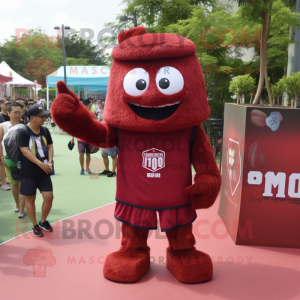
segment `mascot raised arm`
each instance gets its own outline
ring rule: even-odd
[[[212,260],[209,255],[196,249],[194,236],[192,230],[192,224],[197,217],[196,210],[208,208],[214,204],[221,186],[221,177],[206,135],[201,125],[208,117],[210,113],[202,71],[197,57],[194,43],[186,38],[170,33],[147,33],[144,27],[137,27],[121,32],[118,36],[118,44],[112,52],[113,63],[111,69],[102,123],[93,119],[74,93],[61,81],[57,83],[59,94],[51,108],[53,119],[58,126],[71,135],[99,147],[118,147],[116,202],[114,215],[122,224],[122,237],[120,249],[106,256],[103,271],[104,277],[117,282],[137,282],[150,267],[150,249],[147,244],[148,232],[157,228],[157,214],[158,212],[161,231],[166,233],[169,245],[166,251],[166,266],[181,283],[198,283],[211,280],[213,272]],[[191,163],[196,172],[193,185]]]

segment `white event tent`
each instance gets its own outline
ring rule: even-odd
[[[27,79],[23,77],[17,73],[12,69],[10,67],[4,60],[0,65],[0,74],[6,76],[10,76],[14,79],[11,81],[6,83],[6,93],[12,96],[14,86],[15,87],[23,87],[34,88],[35,86],[36,92],[40,89],[41,89],[41,85],[38,84]]]

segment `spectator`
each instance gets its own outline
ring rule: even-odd
[[[22,111],[21,105],[18,103],[12,103],[14,104],[10,104],[8,111],[10,117],[10,121],[5,122],[0,125],[0,155],[2,163],[6,168],[6,172],[9,179],[13,185],[12,190],[13,195],[16,205],[16,207],[15,212],[19,212],[19,218],[23,218],[26,214],[24,211],[25,201],[25,197],[20,196],[20,189],[19,180],[15,180],[13,179],[10,171],[6,164],[5,159],[6,153],[5,149],[2,144],[3,136],[6,134],[10,127],[20,122]],[[4,178],[6,177],[2,178],[2,183]]]
[[[21,188],[20,193],[25,196],[25,201],[27,213],[33,223],[32,234],[39,237],[43,236],[41,229],[45,231],[53,231],[53,229],[47,220],[49,214],[52,206],[53,198],[53,191],[52,182],[50,176],[52,168],[53,152],[53,142],[49,130],[42,126],[48,113],[38,104],[34,104],[27,110],[27,115],[30,119],[30,122],[26,126],[26,130],[23,130],[18,133],[18,145],[23,155],[22,157],[20,179],[21,177]],[[39,225],[36,220],[36,211],[35,203],[37,187],[42,194],[43,200],[41,221],[40,219]]]
[[[5,122],[9,122],[10,120],[10,118],[8,114],[8,110],[10,102],[7,100],[3,98],[1,99],[0,100],[0,105],[1,109],[0,116],[0,124]],[[0,189],[5,190],[9,190],[11,189],[9,185],[7,184],[9,183],[7,179],[6,180],[5,170],[5,166],[1,158],[0,161],[0,173],[1,185]]]
[[[116,170],[117,164],[117,156],[118,150],[116,145],[115,147],[109,148],[100,148],[100,151],[104,162],[105,168],[105,170],[98,175],[105,175],[108,177],[115,177],[116,175],[115,168]],[[112,160],[112,171],[109,171],[109,161],[108,156],[111,156]]]
[[[26,102],[25,103],[26,109],[22,116],[23,122],[25,125],[29,123],[30,120],[28,116],[27,117],[27,112],[30,107],[34,104],[34,100],[32,99],[30,99]]]
[[[99,121],[102,121],[102,117],[103,111],[101,105],[101,100],[97,100],[96,110],[97,118]]]
[[[52,97],[49,101],[49,109],[50,109],[52,104],[54,100]]]
[[[14,101],[17,103],[19,103],[22,107],[22,116],[25,111],[25,100],[21,98],[18,98]],[[24,121],[22,117],[21,118],[20,123],[23,123],[24,125]]]
[[[96,113],[96,108],[94,104],[94,99],[92,98],[87,98],[87,100],[88,100],[92,103],[91,110],[95,115]]]
[[[90,150],[96,148],[91,145],[79,139],[78,138],[78,142],[79,160],[81,168],[80,175],[84,175],[84,154],[86,154],[86,171],[88,174],[92,174],[89,168],[91,158],[90,154],[92,153],[94,153]],[[87,99],[83,101],[83,103],[89,111],[92,117],[94,118],[93,114],[91,111],[92,104],[90,100]],[[71,142],[74,143],[74,138],[72,138]]]
[[[0,110],[1,108],[0,117],[0,124],[4,122],[10,121],[10,118],[8,114],[8,110],[10,102],[9,100],[5,98],[1,98],[0,101]],[[2,190],[10,190],[10,186],[7,184],[10,183],[7,179],[6,180],[2,181],[2,177],[3,178],[5,179],[5,168],[0,158],[0,176],[2,188]]]
[[[46,101],[43,96],[39,101],[38,103],[42,105],[43,109],[44,107],[44,105]]]
[[[10,119],[10,118],[8,114],[8,110],[10,102],[3,98],[1,98],[0,101],[1,112],[0,115],[0,123],[6,122],[11,120]]]

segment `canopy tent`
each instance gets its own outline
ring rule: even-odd
[[[11,81],[12,79],[12,77],[5,76],[0,74],[0,98],[4,97],[5,91],[4,93],[5,89],[5,85],[3,85],[7,82]]]
[[[108,66],[66,66],[66,70],[67,84],[69,86],[74,86],[74,91],[82,91],[86,90],[91,91],[100,91],[106,94],[108,81],[110,70]],[[62,65],[58,70],[47,76],[47,83],[48,87],[56,87],[56,83],[61,80],[64,81],[64,69]]]
[[[13,78],[8,76],[5,76],[0,74],[0,84],[2,84],[6,83],[10,81],[12,81]]]
[[[5,83],[7,88],[9,89],[10,87],[10,93],[9,93],[12,99],[12,88],[24,87],[29,88],[34,88],[37,90],[41,88],[41,85],[40,85],[35,82],[33,82],[23,77],[17,73],[12,69],[10,67],[4,60],[0,65],[0,74],[5,75],[3,76],[8,76],[12,77],[12,80],[8,82]]]
[[[110,71],[109,66],[66,66],[66,70],[67,86],[75,92],[86,91],[99,91],[103,93],[107,93],[107,88]],[[47,107],[49,102],[49,87],[56,87],[56,83],[61,80],[64,81],[64,68],[62,65],[60,68],[51,74],[46,77],[47,83]]]
[[[15,86],[35,86],[35,83],[27,79],[26,79],[17,73],[12,69],[10,67],[7,63],[3,61],[0,65],[0,74],[7,76],[12,76],[13,78],[13,80],[9,82],[5,83],[8,85]]]

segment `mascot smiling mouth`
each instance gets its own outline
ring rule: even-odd
[[[181,102],[180,101],[173,104],[171,104],[163,106],[153,107],[141,106],[137,104],[129,103],[128,104],[133,111],[134,113],[143,118],[148,120],[152,120],[159,121],[168,118],[175,113]]]

